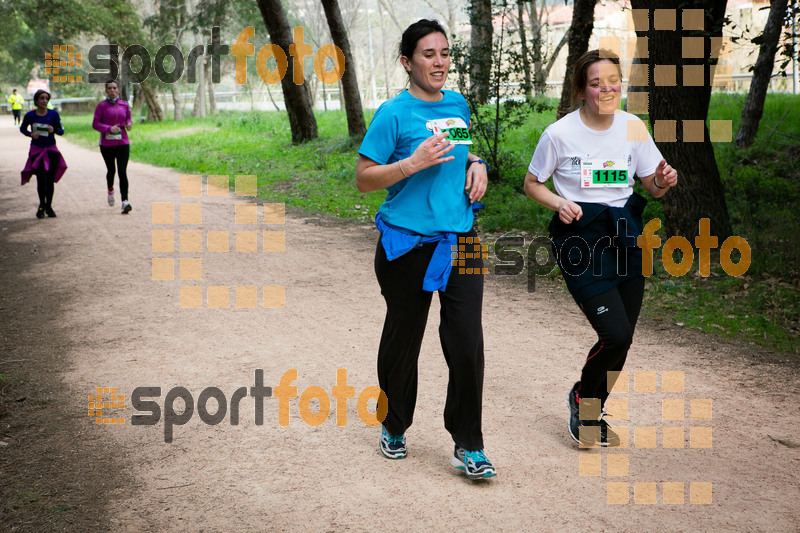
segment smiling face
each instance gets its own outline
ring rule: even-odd
[[[438,101],[441,97],[441,90],[445,83],[450,64],[450,52],[447,38],[442,33],[433,32],[420,39],[417,44],[413,54],[410,58],[405,56],[401,57],[402,64],[410,76],[410,92],[417,98],[428,101]]]
[[[606,59],[590,64],[587,70],[585,88],[578,94],[584,101],[585,111],[594,115],[607,115],[612,114],[620,107],[621,89],[621,78],[618,66]]]
[[[116,82],[109,82],[106,86],[105,90],[108,97],[113,100],[118,97],[119,91],[118,87]]]
[[[36,106],[41,110],[46,110],[50,98],[48,94],[43,92],[37,97],[36,102]]]

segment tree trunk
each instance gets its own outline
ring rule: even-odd
[[[594,11],[597,0],[575,0],[573,11],[573,16],[568,39],[568,53],[566,71],[564,78],[561,97],[557,112],[557,119],[561,118],[572,110],[573,105],[571,92],[572,72],[574,64],[581,55],[588,51],[588,43],[593,30]]]
[[[561,50],[566,43],[569,35],[569,27],[556,46],[546,65],[542,66],[541,63],[536,67],[534,79],[534,87],[538,94],[546,95],[546,81],[550,71],[554,65]]]
[[[174,84],[170,84],[170,89],[172,97],[173,104],[174,110],[173,116],[175,121],[180,121],[182,117],[181,114],[181,102],[177,85],[173,83]]]
[[[120,91],[120,98],[125,101],[130,101],[130,88],[131,84],[129,79],[126,75],[126,69],[120,67],[117,79],[119,91]],[[121,66],[123,62],[127,62],[131,59],[124,56],[125,47],[121,44],[109,40],[109,44],[117,44],[119,52],[118,56],[110,58],[118,62],[116,63]]]
[[[448,29],[452,35],[457,35],[457,30],[456,7],[453,0],[447,0],[447,11]]]
[[[198,74],[197,85],[195,91],[195,99],[193,111],[193,117],[206,117],[205,92],[205,72],[206,74],[204,56],[200,57],[201,64],[199,69],[197,69]]]
[[[531,75],[530,54],[528,48],[528,44],[525,31],[524,12],[524,6],[525,0],[518,0],[517,3],[518,10],[517,15],[520,39],[524,74],[523,91],[526,98],[532,98],[532,82]]]
[[[132,120],[135,125],[137,118],[142,115],[142,111],[145,105],[146,105],[146,101],[144,97],[140,87],[134,84],[132,94],[133,98],[132,113]]]
[[[530,0],[528,7],[528,14],[530,22],[530,38],[533,74],[532,86],[535,94],[543,94],[546,88],[546,75],[543,74],[543,63],[544,59],[542,51],[543,45],[542,29],[543,27],[542,21],[546,4],[543,0],[541,9],[537,8],[536,0]]]
[[[297,144],[311,140],[318,137],[317,123],[310,103],[307,84],[304,82],[298,85],[294,81],[294,60],[289,60],[288,69],[281,82],[285,104],[289,118],[292,138],[292,143]],[[288,55],[289,47],[292,41],[289,25],[280,0],[257,0],[264,22],[272,43],[282,48]]]
[[[143,93],[147,106],[147,119],[150,121],[163,121],[163,111],[158,101],[157,96],[146,82],[140,84],[141,93]]]
[[[343,65],[344,71],[341,79],[349,133],[350,137],[362,137],[366,132],[366,128],[362,108],[355,67],[349,41],[337,0],[322,0],[331,36],[335,45],[339,47],[344,55],[345,64]]]
[[[770,7],[770,11],[764,31],[757,39],[753,39],[753,43],[760,43],[759,55],[754,68],[749,91],[743,110],[739,129],[734,144],[738,148],[743,148],[751,145],[756,136],[763,109],[766,93],[768,89],[771,77],[780,34],[787,11],[788,0],[773,0]]]
[[[384,23],[383,9],[379,1],[378,5],[381,34],[382,40],[381,55],[384,68],[385,97],[385,99],[390,99],[389,69],[386,58],[386,31]]]
[[[628,112],[628,104],[631,98],[631,93],[641,92],[648,93],[649,89],[648,83],[649,77],[642,74],[634,74],[634,72],[641,72],[639,71],[635,71],[633,65],[647,64],[647,60],[639,57],[634,57],[631,63],[632,67],[631,70],[631,74],[628,79],[628,85],[626,95],[626,100],[623,109]]]
[[[705,122],[707,118],[711,92],[711,78],[717,59],[711,57],[712,38],[721,39],[727,1],[701,0],[687,0],[681,6],[685,9],[704,9],[704,30],[682,30],[680,10],[676,18],[676,31],[655,30],[653,23],[649,24],[647,31],[636,31],[638,39],[647,37],[649,57],[641,61],[649,66],[649,119],[655,133],[656,144],[667,162],[678,170],[678,184],[662,198],[665,217],[665,227],[667,235],[680,235],[691,239],[699,233],[699,219],[708,217],[711,222],[711,234],[719,237],[719,243],[732,234],[723,187]],[[676,65],[676,84],[672,86],[655,84],[654,65]],[[633,9],[651,9],[648,20],[654,21],[653,9],[674,9],[675,5],[672,0],[632,0]],[[683,65],[702,65],[705,83],[695,86],[685,86],[683,82]],[[704,52],[700,58],[683,58],[683,37],[702,37]],[[690,142],[683,139],[685,120],[703,121],[703,142]]]
[[[471,0],[471,6],[469,10],[471,28],[470,41],[470,91],[480,103],[484,104],[488,101],[492,66],[492,40],[493,36],[492,13],[492,0]]]
[[[205,76],[207,85],[208,101],[207,99],[208,109],[208,113],[211,115],[215,115],[217,112],[214,89],[214,86],[210,70],[211,62],[210,60],[205,62],[204,66],[205,72]]]

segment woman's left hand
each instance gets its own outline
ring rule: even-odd
[[[52,125],[48,125],[47,128],[50,133],[53,133],[54,131],[54,129]]]
[[[487,168],[485,164],[479,163],[475,163],[468,166],[466,172],[465,190],[469,190],[469,198],[471,202],[479,202],[485,194],[488,182]]]

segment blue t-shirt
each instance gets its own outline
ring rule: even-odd
[[[465,186],[467,158],[469,151],[469,144],[457,144],[446,156],[455,156],[452,161],[435,165],[411,175],[387,188],[387,198],[380,208],[382,219],[389,224],[422,235],[432,236],[447,232],[464,233],[472,228],[474,218]],[[429,102],[417,99],[407,91],[403,92],[381,105],[375,114],[359,150],[360,154],[380,164],[390,164],[410,156],[421,143],[434,134],[434,129],[454,129],[449,138],[456,141],[465,136],[470,123],[470,113],[467,103],[461,95],[452,91],[442,91],[443,97],[439,102]]]
[[[55,135],[63,135],[64,131],[60,119],[58,112],[54,110],[48,110],[46,116],[41,116],[37,115],[36,111],[32,110],[25,114],[19,130],[29,138],[36,124],[45,125],[51,125],[53,128],[53,133],[46,132],[40,132],[39,138],[30,140],[32,144],[39,147],[45,148],[56,144]],[[43,133],[47,133],[47,137],[43,136]]]

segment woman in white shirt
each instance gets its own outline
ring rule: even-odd
[[[677,184],[677,172],[663,158],[642,121],[635,116],[620,110],[621,70],[618,57],[606,50],[591,50],[576,61],[572,82],[573,101],[582,100],[581,107],[549,126],[541,136],[526,175],[524,189],[529,197],[555,212],[549,228],[556,258],[570,292],[598,335],[598,341],[589,351],[581,376],[568,395],[570,436],[582,446],[613,446],[619,444],[619,437],[609,427],[602,415],[608,393],[625,362],[643,300],[644,284],[641,265],[641,249],[637,247],[636,238],[642,231],[641,215],[647,200],[633,192],[634,173],[654,199],[660,197]],[[556,193],[552,192],[544,185],[551,175]],[[584,404],[584,420],[579,419],[579,403]]]

